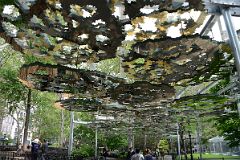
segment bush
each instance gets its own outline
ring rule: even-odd
[[[127,159],[127,152],[120,152],[118,157],[122,159]]]
[[[81,145],[81,147],[73,150],[72,155],[73,157],[81,159],[79,158],[82,158],[90,157],[94,156],[94,149],[90,146],[86,144],[82,144],[84,145]]]

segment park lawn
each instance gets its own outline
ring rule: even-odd
[[[203,159],[206,158],[225,158],[228,159],[226,158],[236,159],[240,159],[240,156],[234,156],[220,155],[213,154],[209,153],[204,153],[206,154],[202,154]],[[200,157],[200,155],[196,153],[194,155],[193,153],[193,158],[196,159],[199,157]],[[190,158],[190,154],[188,154],[188,158]]]

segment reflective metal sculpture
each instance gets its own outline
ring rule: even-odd
[[[228,61],[222,49],[221,45],[208,39],[201,38],[198,36],[186,36],[188,37],[174,38],[159,39],[151,40],[147,40],[143,42],[139,42],[134,45],[132,50],[124,59],[123,65],[125,72],[129,74],[132,79],[139,80],[146,80],[153,83],[175,84],[178,83],[178,85],[186,83],[190,83],[193,79],[195,80],[198,78],[204,79],[211,78],[209,77],[215,73],[213,72],[218,72],[222,64]]]
[[[135,36],[137,40],[142,40],[167,37],[168,28],[181,25],[182,35],[186,35],[193,34],[197,28],[202,24],[207,14],[201,14],[196,20],[190,16],[192,12],[198,12],[190,9],[202,10],[203,6],[200,0],[195,1],[191,0],[178,1],[174,0],[162,1],[149,1],[142,0],[138,1],[126,0],[87,0],[80,1],[76,0],[67,1],[59,0],[17,0],[15,4],[7,4],[3,7],[3,11],[0,17],[1,22],[0,29],[0,35],[17,50],[27,54],[32,54],[36,56],[52,58],[51,59],[60,64],[78,64],[82,62],[96,62],[105,59],[116,57],[117,50],[121,46],[123,41],[128,39],[127,37]],[[152,22],[153,29],[145,29],[147,24]]]
[[[184,112],[190,115],[192,114],[194,115],[198,114],[207,115],[223,113],[224,109],[224,107],[232,103],[235,103],[235,99],[234,98],[230,98],[226,96],[221,96],[205,94],[206,95],[197,95],[184,97],[174,101],[171,106],[177,110],[184,113]]]
[[[44,91],[51,91],[59,93],[70,93],[75,94],[79,93],[88,97],[106,97],[109,89],[113,87],[118,86],[119,83],[123,83],[124,81],[123,79],[112,77],[100,72],[94,71],[89,71],[81,69],[74,69],[62,66],[56,65],[52,65],[37,63],[29,65],[24,65],[21,69],[19,79],[20,77],[21,81],[29,87],[37,89]]]
[[[61,93],[65,93],[80,94],[81,96],[80,98],[85,96],[87,101],[96,101],[93,99],[89,99],[86,97],[92,97],[101,98],[103,105],[110,105],[115,102],[122,104],[141,104],[145,102],[159,101],[160,99],[164,99],[171,98],[174,94],[174,88],[167,85],[154,85],[147,82],[137,82],[130,84],[124,83],[123,79],[108,76],[100,72],[94,71],[81,70],[73,69],[61,66],[53,65],[47,65],[39,63],[35,63],[30,65],[26,65],[22,67],[20,73],[20,77],[21,81],[29,87],[38,89],[44,91],[51,91]],[[72,103],[82,102],[78,99],[71,99],[75,102]],[[89,104],[89,106],[94,105],[100,104],[100,102],[96,104]],[[103,102],[108,100],[103,98],[109,98],[108,102]]]

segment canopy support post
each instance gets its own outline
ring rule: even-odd
[[[231,13],[229,7],[221,7],[221,12],[223,16],[229,38],[230,44],[234,54],[236,69],[237,67],[238,76],[240,76],[240,45],[237,33],[232,20]],[[238,102],[238,108],[239,118],[240,116],[240,106]]]
[[[180,147],[180,141],[179,128],[179,123],[177,123],[177,134],[178,148],[178,152],[179,160],[181,160],[181,147],[180,149],[181,145]]]
[[[74,113],[72,110],[70,113],[70,133],[69,140],[68,153],[69,157],[70,156],[73,148],[73,137],[74,123]]]
[[[98,157],[97,153],[98,149],[98,139],[97,141],[98,137],[98,127],[96,124],[95,133],[95,159],[99,158]]]

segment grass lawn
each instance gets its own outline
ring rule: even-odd
[[[236,159],[240,160],[240,156],[234,156],[220,155],[213,154],[209,153],[204,153],[206,154],[202,154],[203,159],[206,158],[220,158],[218,159],[223,158],[227,160],[228,159],[234,159],[238,160]],[[193,158],[195,159],[199,159],[197,158],[201,156],[200,155],[195,153],[194,155],[193,153]],[[190,159],[190,154],[188,154],[188,159]]]

